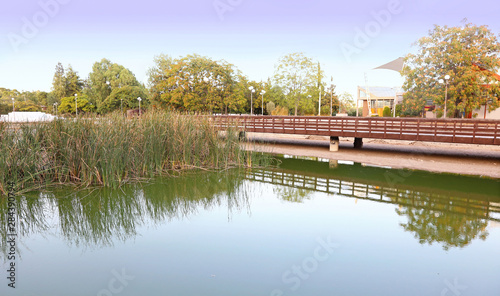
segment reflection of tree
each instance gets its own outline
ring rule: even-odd
[[[488,233],[485,229],[488,223],[486,219],[478,217],[484,216],[484,209],[469,207],[463,205],[454,205],[453,198],[448,199],[453,200],[446,205],[438,204],[428,197],[420,197],[421,200],[413,201],[414,204],[418,204],[418,207],[406,206],[401,206],[396,211],[398,215],[407,217],[408,222],[399,224],[407,231],[412,232],[421,244],[429,243],[430,245],[435,242],[443,244],[443,249],[447,250],[451,247],[465,247],[478,237],[483,240],[487,239]],[[413,198],[418,198],[414,195]]]
[[[277,196],[286,201],[292,202],[301,203],[306,199],[310,199],[311,198],[312,190],[293,188],[294,187],[280,186],[274,188],[274,192]]]
[[[156,224],[172,219],[182,219],[188,217],[201,209],[208,209],[223,205],[227,205],[229,217],[234,209],[238,210],[249,206],[247,189],[239,171],[220,173],[199,173],[165,179],[159,179],[151,184],[139,184],[127,186],[115,190],[104,188],[83,191],[69,194],[61,191],[49,194],[34,194],[21,196],[17,198],[18,239],[21,240],[33,234],[45,234],[56,231],[70,244],[88,247],[100,247],[112,245],[114,241],[122,241],[136,236],[138,227],[151,223]],[[0,249],[4,255],[8,253],[6,243],[7,225],[3,222],[0,231]],[[0,220],[5,222],[8,208],[6,199],[0,199]]]

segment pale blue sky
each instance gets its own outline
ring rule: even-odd
[[[22,90],[50,90],[56,63],[70,64],[83,78],[87,77],[94,62],[107,58],[132,70],[140,81],[147,82],[147,69],[152,66],[154,56],[163,53],[176,57],[196,53],[216,59],[223,59],[235,65],[252,80],[264,80],[273,75],[276,62],[285,53],[302,52],[320,62],[328,77],[332,76],[339,92],[347,91],[355,95],[356,85],[365,85],[363,73],[367,72],[369,86],[401,86],[403,81],[398,73],[386,70],[370,70],[416,49],[411,44],[428,33],[434,24],[453,26],[460,25],[464,17],[474,24],[488,25],[495,34],[500,33],[499,4],[493,0],[464,1],[374,0],[335,1],[319,0],[302,1],[284,0],[214,0],[160,1],[146,0],[138,1],[120,0],[17,0],[2,4],[0,15],[0,87]],[[370,34],[364,45],[354,42],[360,31]],[[343,54],[342,47],[357,46],[356,52],[349,55]],[[217,12],[214,3],[227,10]],[[374,14],[384,16],[378,21]],[[30,32],[26,20],[33,26]],[[39,3],[46,3],[45,11]]]

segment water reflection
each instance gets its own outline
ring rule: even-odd
[[[25,237],[35,234],[62,236],[69,245],[74,245],[78,247],[99,247],[112,246],[115,241],[123,241],[135,237],[139,227],[147,224],[151,225],[176,218],[184,218],[194,214],[201,209],[209,209],[227,204],[228,218],[234,210],[249,209],[248,194],[243,183],[245,175],[237,171],[222,173],[189,174],[185,176],[154,180],[150,183],[125,186],[118,190],[106,189],[102,188],[71,193],[67,191],[58,191],[51,193],[28,194],[17,198],[16,207],[20,245]],[[0,246],[2,252],[5,256],[7,249],[7,224],[2,224]],[[0,219],[6,222],[7,206],[7,200],[3,198],[0,202]],[[55,228],[58,233],[51,233]]]
[[[97,248],[113,245],[114,241],[123,241],[136,237],[139,226],[153,225],[174,219],[184,219],[200,211],[209,211],[220,207],[227,208],[227,218],[231,219],[233,211],[250,211],[251,196],[255,195],[255,182],[272,184],[275,195],[288,202],[305,202],[313,197],[314,192],[323,192],[334,198],[351,198],[396,205],[396,213],[408,221],[400,224],[404,230],[412,233],[421,244],[439,243],[446,249],[465,246],[475,239],[487,239],[486,227],[489,221],[500,221],[500,184],[498,180],[394,170],[384,168],[368,167],[357,164],[348,165],[339,163],[335,167],[323,161],[277,157],[279,163],[277,167],[240,172],[234,171],[219,173],[200,173],[171,178],[154,180],[147,184],[125,186],[119,190],[97,189],[78,192],[56,191],[52,193],[40,193],[18,197],[17,213],[19,240],[34,234],[62,236],[69,245]],[[6,242],[7,224],[2,224],[0,245],[2,252],[6,255]],[[7,204],[5,199],[0,199],[0,219],[6,222]],[[400,178],[392,178],[395,173]]]
[[[488,223],[486,219],[472,217],[450,211],[444,211],[430,210],[423,208],[402,207],[396,210],[399,215],[407,217],[408,222],[400,224],[406,231],[413,232],[415,237],[422,244],[442,243],[443,249],[447,250],[451,247],[462,247],[466,246],[473,240],[477,238],[485,240],[489,233],[485,230]],[[481,215],[484,213],[477,213]],[[481,211],[476,209],[475,211]]]
[[[301,202],[309,197],[310,192],[318,191],[345,197],[398,205],[395,213],[407,219],[407,223],[400,224],[405,231],[412,232],[421,244],[440,243],[446,251],[451,247],[464,247],[477,238],[484,240],[489,236],[486,228],[489,221],[500,222],[500,181],[473,177],[429,173],[418,171],[393,170],[381,167],[371,167],[359,164],[342,165],[338,163],[334,166],[327,160],[283,156],[278,159],[280,163],[279,169],[257,169],[248,174],[247,178],[254,181],[283,185],[278,189],[283,200],[294,202]]]

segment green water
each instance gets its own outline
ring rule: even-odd
[[[129,185],[117,190],[99,189],[81,191],[63,190],[17,196],[15,204],[16,221],[15,260],[8,259],[10,249],[7,223],[2,223],[0,247],[1,266],[0,295],[319,295],[500,295],[500,180],[373,167],[359,164],[279,157],[274,168],[218,173],[201,172],[178,177],[155,179],[146,184]],[[8,286],[8,270],[11,262],[15,263],[15,289]],[[7,221],[9,205],[4,197],[0,202],[2,221]]]

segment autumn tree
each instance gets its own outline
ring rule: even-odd
[[[494,75],[500,67],[499,61],[500,45],[495,35],[485,26],[478,26],[470,24],[466,24],[461,27],[436,26],[430,31],[428,36],[422,38],[415,44],[419,47],[417,53],[407,55],[405,59],[405,66],[401,74],[405,77],[404,89],[406,91],[403,104],[403,114],[410,115],[417,115],[422,111],[426,100],[431,100],[440,107],[441,113],[444,108],[446,85],[438,81],[449,75],[447,90],[447,117],[459,117],[462,112],[467,114],[483,105],[488,100],[494,98],[500,94],[500,88],[497,80]],[[499,104],[497,99],[493,99],[490,110],[497,108]]]
[[[314,102],[318,100],[318,95],[313,100],[314,90],[318,88],[318,79],[320,82],[323,73],[319,67],[311,58],[307,57],[302,53],[294,53],[283,56],[280,60],[275,68],[274,80],[279,87],[280,86],[284,93],[286,98],[287,107],[295,109],[295,115],[298,115],[299,106],[303,110],[310,108]]]

